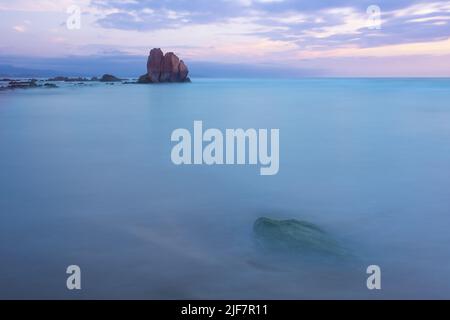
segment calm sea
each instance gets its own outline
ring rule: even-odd
[[[450,79],[374,79],[224,80],[194,79],[192,84],[155,85],[97,84],[90,86],[66,85],[56,89],[32,89],[0,92],[0,298],[219,298],[301,299],[305,298],[450,298]],[[202,120],[204,128],[280,128],[280,171],[274,176],[259,176],[259,166],[176,166],[172,164],[170,135],[175,128],[192,128],[194,120]],[[261,251],[255,244],[252,232],[253,221],[262,216],[278,219],[291,218],[309,221],[323,228],[352,254],[344,259],[322,256],[311,259],[301,253],[281,253]],[[77,292],[66,290],[66,267],[73,264],[80,265],[82,272],[82,290]],[[382,290],[368,291],[366,268],[374,263],[382,269]]]

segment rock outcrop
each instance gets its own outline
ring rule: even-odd
[[[52,83],[46,83],[45,82],[44,87],[49,88],[58,88],[58,86],[56,84]]]
[[[0,90],[19,89],[42,88],[55,88],[59,87],[56,84],[47,82],[43,83],[43,82],[36,79],[24,79],[22,80],[11,80],[8,84],[7,86],[2,86],[1,85]]]
[[[167,52],[165,55],[160,48],[155,48],[150,51],[147,63],[147,73],[139,78],[138,83],[182,82],[190,82],[188,75],[189,71],[185,63],[181,60],[172,52]]]
[[[104,74],[100,79],[99,81],[104,82],[117,82],[122,81],[122,80],[112,75],[108,74]]]
[[[182,59],[179,64],[179,75],[181,79],[189,79],[188,76],[189,71],[186,65]]]
[[[55,82],[83,82],[90,81],[89,79],[82,77],[77,77],[73,78],[62,76],[56,76],[58,77],[50,78],[46,81]]]
[[[37,80],[33,79],[29,80],[23,81],[16,81],[14,80],[10,82],[9,83],[7,87],[7,88],[12,89],[21,89],[34,88],[38,87],[37,82]]]
[[[150,51],[150,52],[147,63],[147,76],[150,81],[154,83],[156,83],[160,81],[160,76],[162,68],[164,55],[162,50],[159,48],[155,48]]]

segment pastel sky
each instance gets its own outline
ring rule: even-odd
[[[324,75],[361,76],[450,76],[450,1],[398,0],[330,0],[318,1],[306,0],[114,0],[110,1],[102,0],[23,0],[9,1],[0,0],[0,57],[62,58],[72,56],[94,57],[105,56],[146,56],[150,48],[155,47],[176,52],[187,61],[255,65],[271,65],[285,68],[321,70]],[[81,29],[69,30],[66,25],[70,5],[77,5],[81,10]],[[377,5],[381,10],[381,29],[369,28],[371,19],[366,9],[371,5]]]

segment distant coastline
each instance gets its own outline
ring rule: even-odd
[[[57,88],[58,86],[53,82],[70,82],[80,84],[87,82],[105,82],[111,84],[118,82],[129,84],[137,83],[142,84],[167,83],[175,83],[192,82],[188,76],[189,70],[184,61],[179,59],[175,53],[171,52],[164,54],[160,48],[153,48],[148,55],[146,68],[147,72],[140,76],[134,81],[123,79],[111,74],[104,74],[100,78],[95,76],[90,78],[78,76],[74,77],[63,76],[59,75],[45,79],[36,79],[36,77],[32,77],[25,79],[14,79],[14,77],[6,77],[0,80],[0,90],[19,89],[27,89],[43,87],[50,88]]]
[[[113,84],[117,82],[121,82],[127,84],[138,84],[173,83],[186,83],[191,81],[188,76],[189,70],[184,61],[179,59],[177,55],[172,52],[167,52],[165,55],[160,48],[153,48],[150,52],[148,57],[146,66],[147,72],[134,81],[123,79],[111,74],[104,74],[100,78],[96,76],[88,78],[86,77],[73,77],[61,76],[51,77],[43,80],[39,80],[35,78],[22,79],[6,78],[0,79],[0,90],[23,89],[37,88],[41,87],[50,88],[56,88],[59,86],[53,82],[68,82],[80,84],[87,82],[104,82],[109,84]]]
[[[126,79],[121,79],[112,75],[108,74],[104,74],[101,78],[95,77],[88,78],[84,77],[69,77],[59,76],[51,78],[38,79],[34,78],[6,78],[0,79],[0,91],[8,90],[21,89],[44,88],[57,88],[59,87],[58,83],[71,83],[77,85],[85,85],[86,83],[97,82],[101,82],[109,84],[113,84],[118,82],[126,84],[133,83],[137,83],[137,81],[130,81]]]

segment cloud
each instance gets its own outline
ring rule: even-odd
[[[260,28],[252,34],[275,41],[284,41],[297,44],[300,50],[306,46],[346,46],[350,42],[356,42],[365,47],[383,45],[399,42],[403,43],[429,40],[433,41],[450,35],[445,22],[450,16],[450,1],[421,2],[417,3],[410,1],[377,1],[382,13],[382,30],[374,31],[367,28],[368,15],[365,10],[374,1],[348,1],[340,0],[315,2],[311,1],[273,0],[222,0],[212,1],[200,0],[148,1],[130,2],[93,0],[92,5],[98,8],[116,11],[98,18],[98,24],[105,28],[128,30],[151,31],[162,29],[181,29],[188,26],[205,25],[227,25],[231,27],[242,21],[248,21]],[[412,28],[408,24],[413,22],[416,25]],[[439,15],[438,19],[432,15]]]
[[[362,48],[352,45],[348,45],[347,47],[335,49],[330,48],[320,51],[310,51],[298,52],[297,59],[325,58],[330,57],[384,57],[419,56],[437,56],[450,55],[450,39],[446,39],[444,40],[429,42],[418,42],[414,43],[389,45],[367,48]]]
[[[419,23],[433,21],[443,21],[450,20],[450,16],[432,16],[430,17],[417,18],[415,19],[407,20],[407,22],[415,23]]]
[[[450,12],[450,1],[437,1],[435,2],[424,2],[418,3],[390,12],[394,17],[422,16],[427,15],[433,14],[448,13]]]
[[[16,25],[18,26],[13,26],[13,29],[17,32],[22,33],[26,31],[26,27],[22,25]]]
[[[84,8],[88,8],[90,4],[90,0],[60,0],[56,1],[52,0],[17,0],[13,1],[3,1],[0,4],[0,11],[12,11],[35,12],[63,12],[70,6],[74,4]]]

